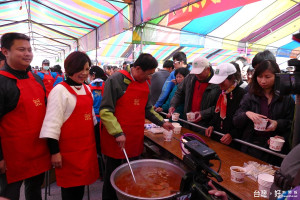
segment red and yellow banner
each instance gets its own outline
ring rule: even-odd
[[[255,2],[260,1],[258,0],[202,0],[202,1],[190,5],[181,9],[175,11],[169,14],[169,18],[168,25],[171,25],[191,20],[205,16],[224,11],[231,9],[249,4]]]

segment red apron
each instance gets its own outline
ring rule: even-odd
[[[92,96],[87,87],[83,84],[87,95],[78,95],[69,85],[64,82],[61,83],[71,94],[76,95],[76,105],[74,110],[70,117],[64,123],[62,127],[59,142],[59,146],[62,157],[62,168],[55,168],[57,185],[65,188],[91,184],[96,181],[99,176],[99,172],[96,149],[92,111],[93,107],[93,101]]]
[[[0,122],[0,131],[1,141],[4,158],[6,162],[7,168],[6,174],[8,183],[12,183],[18,181],[40,174],[50,169],[51,165],[50,153],[45,139],[40,139],[39,136],[46,110],[45,101],[45,92],[42,86],[36,81],[31,72],[27,73],[29,77],[28,79],[18,79],[10,73],[1,70],[0,74],[16,80],[16,85],[20,91],[20,95],[18,103],[15,109],[3,116]]]
[[[52,78],[50,71],[48,74],[44,73],[43,73],[44,75],[43,82],[45,86],[46,92],[46,96],[47,98],[50,92],[53,88],[53,85],[55,81],[53,77]]]
[[[118,121],[126,137],[125,147],[128,157],[134,157],[138,156],[142,153],[144,144],[144,134],[145,112],[145,108],[147,103],[149,91],[149,87],[147,82],[141,83],[134,81],[129,73],[124,70],[118,71],[123,74],[127,77],[132,81],[129,85],[126,91],[122,97],[117,100],[114,114]],[[101,141],[101,149],[103,154],[116,159],[124,159],[125,157],[119,146],[118,146],[116,142],[115,137],[109,134],[104,126],[102,126],[100,143]]]

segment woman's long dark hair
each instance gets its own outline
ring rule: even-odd
[[[237,81],[238,85],[242,84],[243,80],[242,81],[241,71],[239,65],[235,62],[229,62],[234,65],[236,69],[236,72],[235,73],[228,76],[227,78],[228,80],[232,80],[233,79]]]
[[[272,60],[266,60],[262,62],[255,68],[255,71],[252,77],[252,79],[250,87],[250,93],[251,93],[258,96],[264,96],[264,92],[260,85],[259,84],[257,80],[257,77],[267,70],[270,70],[273,74],[278,73],[280,73],[280,69],[277,63]],[[274,87],[273,85],[272,93],[274,94]]]

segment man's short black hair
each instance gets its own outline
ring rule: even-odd
[[[110,65],[105,65],[104,64],[103,69],[105,72],[112,69],[112,66]]]
[[[50,61],[48,59],[44,59],[42,62],[42,64],[46,64],[50,65]]]
[[[173,56],[173,60],[177,59],[175,60],[179,61],[183,61],[185,65],[186,63],[187,65],[187,61],[186,54],[183,52],[176,52]]]
[[[170,68],[174,69],[174,66],[173,61],[169,60],[166,60],[163,65],[163,68]]]
[[[4,48],[10,50],[10,49],[13,44],[14,40],[25,40],[30,41],[30,38],[24,34],[20,33],[13,32],[9,33],[5,33],[1,38],[1,48]]]
[[[158,65],[158,63],[156,59],[150,54],[146,53],[144,53],[140,54],[140,55],[135,62],[134,61],[133,67],[140,66],[143,71],[145,71],[156,68]]]
[[[132,62],[128,61],[125,61],[124,60],[123,65],[128,65]]]
[[[61,66],[57,64],[58,65],[54,65],[52,71],[53,72],[55,72],[62,73]]]

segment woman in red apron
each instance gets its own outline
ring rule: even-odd
[[[125,148],[129,158],[136,159],[140,156],[143,150],[144,129],[145,117],[154,123],[169,130],[174,127],[169,123],[164,123],[163,118],[154,111],[149,101],[149,86],[147,82],[157,67],[157,61],[149,54],[141,54],[129,71],[122,70],[112,75],[106,82],[103,97],[100,108],[100,117],[103,124],[100,135],[101,149],[102,153],[106,156],[106,160],[104,180],[102,195],[102,200],[113,200],[117,199],[116,194],[110,183],[110,176],[114,169],[123,163],[125,158],[122,148]]]
[[[84,193],[84,186],[89,185],[96,181],[99,175],[94,128],[96,121],[95,115],[93,111],[93,99],[90,91],[84,82],[87,78],[91,61],[85,53],[76,51],[70,54],[66,59],[64,64],[67,75],[67,80],[56,86],[48,97],[48,101],[47,110],[40,137],[44,138],[48,138],[49,148],[52,155],[51,161],[56,173],[57,186],[61,186],[62,200],[82,200]]]

